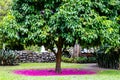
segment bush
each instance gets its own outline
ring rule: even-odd
[[[75,58],[75,61],[78,63],[95,63],[96,61],[96,57],[86,57],[83,56]]]
[[[64,56],[62,56],[62,60],[63,62],[72,63],[74,62],[74,59],[73,58],[69,58]]]
[[[111,46],[105,46],[107,45],[100,47],[100,49],[96,52],[97,54],[97,58],[98,66],[101,67],[105,68],[118,69],[119,67],[119,52],[115,51],[111,49],[112,50],[108,50],[111,52],[107,53],[106,54],[107,49]]]
[[[108,68],[114,69],[118,69],[119,67],[119,54],[112,53],[108,54],[102,53],[104,54],[98,54],[97,56],[97,60],[99,67]]]
[[[63,62],[74,63],[72,62],[77,63],[95,63],[96,61],[96,57],[84,57],[84,56],[73,58],[68,58],[64,56],[62,56],[62,60]]]
[[[76,57],[75,60],[77,63],[86,63],[87,61],[87,57],[81,57],[83,56],[79,57]]]
[[[97,62],[96,57],[88,57],[88,63],[93,63]]]
[[[17,55],[14,51],[10,50],[0,50],[0,65],[16,65],[17,64],[17,60],[18,56]]]
[[[41,50],[41,48],[40,47],[36,45],[32,45],[32,46],[25,47],[25,50],[29,50],[35,52],[40,52]]]

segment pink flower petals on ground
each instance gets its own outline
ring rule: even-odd
[[[89,75],[96,74],[96,72],[91,70],[83,69],[62,69],[62,73],[60,74],[56,74],[54,69],[31,69],[29,70],[15,70],[14,73],[16,74],[28,76],[60,76],[73,75]]]

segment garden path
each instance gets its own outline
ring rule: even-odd
[[[109,70],[113,70],[113,69],[101,68],[96,64],[98,63],[90,63],[86,64],[82,64],[86,66],[82,68],[84,69],[95,70],[96,71]]]

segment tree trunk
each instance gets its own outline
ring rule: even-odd
[[[55,68],[56,73],[59,73],[57,74],[61,73],[61,54],[63,53],[59,52],[56,54],[56,70]]]
[[[60,36],[58,42],[57,46],[58,50],[56,56],[56,68],[55,69],[56,73],[60,74],[61,72],[61,61],[62,49],[63,45],[62,38]]]

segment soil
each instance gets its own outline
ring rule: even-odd
[[[90,63],[86,64],[82,64],[86,66],[82,69],[87,69],[91,70],[96,71],[109,70],[114,70],[112,69],[105,68],[101,68],[96,64],[98,63]]]

